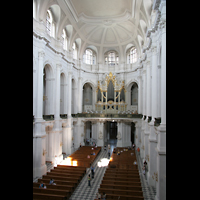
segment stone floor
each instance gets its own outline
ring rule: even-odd
[[[98,167],[98,162],[103,158],[108,158],[108,150],[107,148],[106,152],[102,146],[102,150],[96,158],[93,164],[95,168],[95,174],[94,179],[91,179],[91,183],[89,184],[92,186],[88,186],[88,181],[87,177],[91,172],[90,168],[87,168],[85,176],[84,176],[79,184],[71,196],[69,200],[94,200],[97,192],[102,180],[107,167],[108,166],[102,167]],[[142,173],[142,161],[139,156],[137,152],[136,153],[136,154],[140,176],[142,188],[143,192],[144,200],[154,200],[156,193],[156,191],[154,187],[149,186],[145,176]],[[111,155],[113,150],[116,145],[116,140],[110,140],[109,142],[104,145],[106,145],[109,143],[111,146]],[[53,164],[48,163],[47,165],[47,169],[48,173],[53,167]],[[33,182],[37,182],[37,179],[41,177],[38,177],[33,180]],[[63,159],[68,156],[69,155],[65,155],[64,154]]]

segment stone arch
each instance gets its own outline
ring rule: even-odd
[[[43,70],[43,115],[50,115],[54,114],[53,107],[53,89],[52,89],[54,84],[53,71],[52,67],[49,63],[45,62]]]

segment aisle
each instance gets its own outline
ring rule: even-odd
[[[146,176],[143,175],[142,170],[143,163],[137,151],[136,152],[135,150],[136,154],[138,165],[139,172],[141,181],[142,188],[144,199],[145,200],[153,200],[155,199],[156,191],[155,187],[149,186],[147,180],[146,181]]]
[[[98,162],[103,158],[108,158],[108,154],[107,149],[105,152],[103,148],[99,154],[96,158],[93,164],[93,165],[95,168],[95,172],[94,179],[91,179],[90,186],[88,186],[88,180],[87,176],[92,173],[91,172],[90,168],[87,168],[86,174],[85,175],[71,196],[69,200],[87,200],[94,200],[98,191],[99,186],[100,188],[101,181],[103,178],[105,171],[107,167],[98,167]]]

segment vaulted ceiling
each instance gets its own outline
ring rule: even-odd
[[[33,0],[36,2],[41,4],[41,10],[45,13],[40,13],[40,18],[45,19],[46,12],[45,9],[49,9],[49,7],[52,7],[52,10],[60,26],[56,32],[61,34],[63,28],[69,29],[69,24],[73,26],[73,30],[70,37],[74,41],[80,38],[82,52],[88,46],[95,46],[95,48],[100,49],[116,48],[118,51],[122,52],[129,45],[135,45],[138,50],[141,52],[142,46],[145,42],[146,38],[146,31],[152,22],[151,21],[152,4],[153,0]],[[57,4],[60,8],[60,10],[56,8]]]

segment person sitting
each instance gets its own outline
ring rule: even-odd
[[[117,155],[120,155],[120,151],[118,151]]]
[[[101,199],[101,194],[97,192],[96,197],[97,199]]]
[[[54,179],[53,181],[52,177],[49,183],[50,184],[52,185],[54,183]]]
[[[88,158],[90,158],[89,154],[87,157]]]
[[[95,155],[95,153],[94,151],[92,155]]]
[[[39,186],[39,188],[44,188],[44,185],[42,180]]]
[[[137,163],[136,159],[134,162],[134,165],[138,164]]]
[[[102,200],[106,200],[106,196],[105,192],[103,192],[102,199]]]

